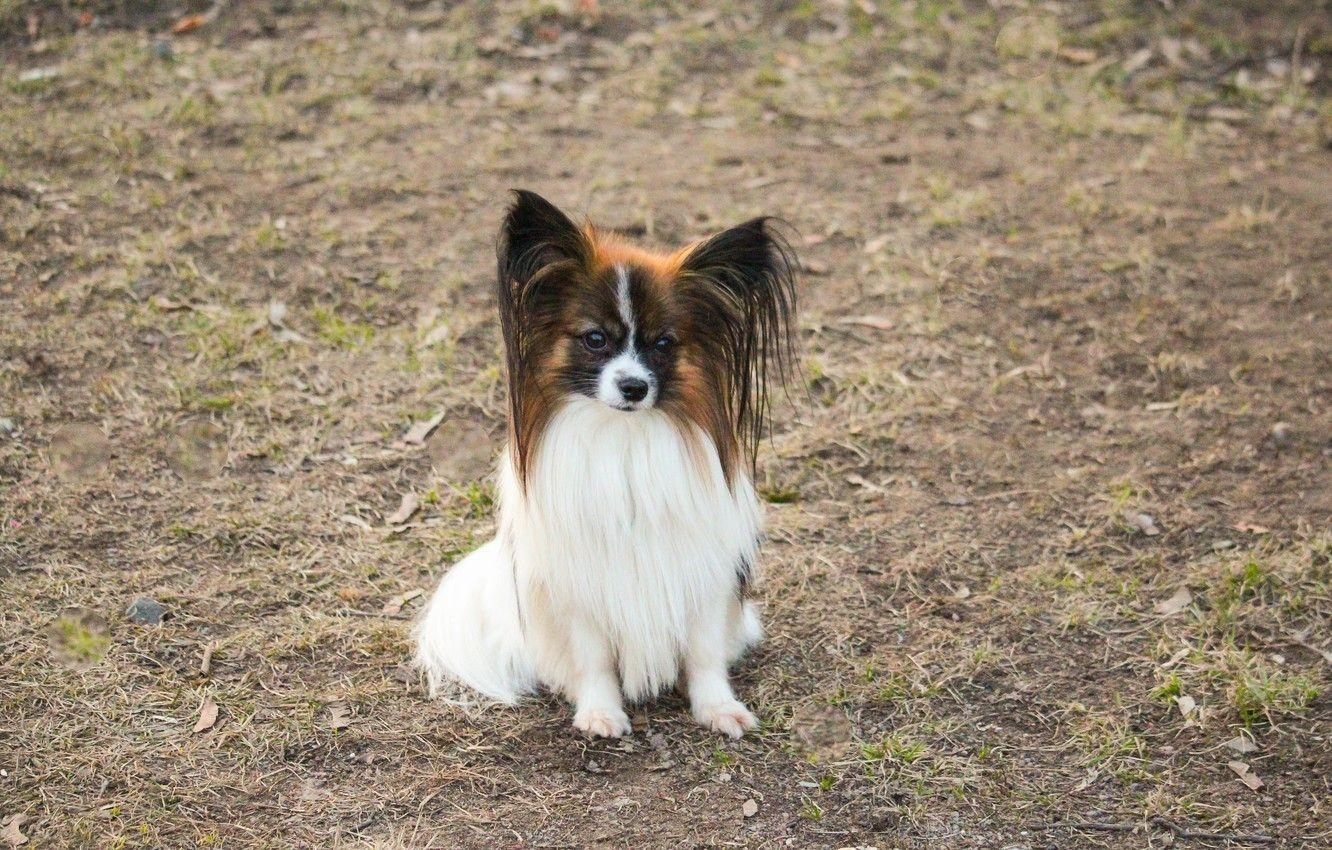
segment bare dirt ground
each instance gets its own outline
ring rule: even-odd
[[[1332,105],[1332,14],[1327,3],[887,1],[584,7],[530,2],[232,2],[187,33],[168,30],[205,4],[7,2],[0,6],[0,840],[40,847],[1146,847],[1332,846]],[[503,393],[490,289],[495,229],[510,187],[528,187],[655,244],[676,244],[758,213],[782,214],[801,234],[803,376],[760,459],[771,524],[762,589],[771,637],[738,671],[738,688],[763,720],[761,732],[732,744],[695,728],[675,696],[640,708],[631,739],[587,742],[571,731],[569,710],[549,698],[512,710],[461,710],[428,701],[408,666],[410,620],[442,570],[492,531],[487,470],[503,429]],[[161,625],[138,625],[125,612],[141,596],[164,606]],[[437,414],[444,418],[420,445],[403,437]],[[408,495],[421,505],[404,524],[387,523]]]

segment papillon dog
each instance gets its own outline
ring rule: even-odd
[[[511,704],[544,686],[574,703],[574,727],[591,736],[618,737],[633,731],[624,706],[680,684],[700,725],[737,739],[757,720],[733,692],[728,669],[762,634],[758,608],[750,596],[763,517],[752,479],[757,444],[769,421],[769,385],[785,384],[794,363],[795,259],[787,243],[766,218],[757,218],[670,254],[653,253],[590,225],[580,226],[539,195],[519,190],[504,222],[498,246],[498,300],[507,371],[510,437],[498,464],[498,533],[445,574],[416,629],[417,657],[436,696],[447,683],[459,683],[490,699]]]

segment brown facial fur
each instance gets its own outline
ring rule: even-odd
[[[520,479],[525,480],[541,434],[563,399],[572,393],[589,393],[598,368],[598,354],[587,349],[582,336],[592,329],[602,330],[613,344],[624,344],[625,327],[619,313],[617,268],[628,272],[636,339],[649,342],[667,335],[672,342],[665,354],[649,347],[643,351],[660,383],[656,407],[682,423],[696,423],[713,441],[727,477],[732,477],[746,453],[752,468],[756,446],[767,421],[769,378],[785,381],[794,358],[791,331],[795,308],[794,256],[763,219],[757,219],[675,252],[658,255],[588,226],[580,229],[554,207],[533,193],[519,192],[500,233],[498,290],[509,377],[511,433]]]

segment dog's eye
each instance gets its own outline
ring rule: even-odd
[[[663,335],[656,340],[654,344],[654,349],[658,352],[667,352],[674,346],[675,340],[668,335]]]
[[[584,334],[582,338],[584,345],[591,351],[600,351],[606,348],[608,341],[607,336],[602,331],[594,330]]]

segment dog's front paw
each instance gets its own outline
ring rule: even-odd
[[[632,732],[632,727],[626,713],[620,708],[590,708],[577,710],[573,722],[574,728],[591,736],[610,738],[617,738]]]
[[[695,707],[692,712],[696,720],[703,726],[726,735],[734,739],[740,738],[745,731],[756,728],[758,724],[756,717],[740,702],[735,699],[724,702],[706,706]]]

